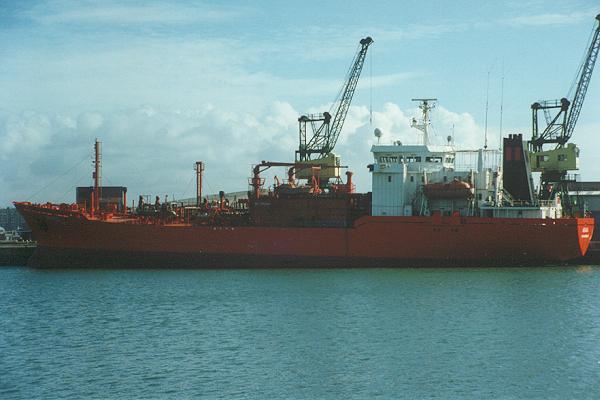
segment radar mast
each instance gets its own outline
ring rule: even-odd
[[[422,117],[421,121],[417,121],[417,119],[413,117],[411,123],[411,127],[415,128],[423,133],[423,145],[428,145],[429,143],[428,128],[430,124],[429,111],[435,108],[436,104],[437,98],[420,98],[416,99],[411,99],[412,101],[416,101],[420,102],[419,108],[421,109],[422,113]]]

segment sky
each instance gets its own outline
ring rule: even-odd
[[[484,2],[476,1],[283,1],[265,0],[216,2],[182,1],[0,1],[0,208],[16,201],[74,203],[76,186],[91,185],[93,144],[96,137],[103,142],[103,185],[127,186],[129,199],[145,194],[183,198],[194,197],[194,162],[205,161],[205,192],[246,190],[252,165],[262,160],[292,161],[298,144],[298,115],[328,110],[342,85],[361,38],[373,37],[354,99],[335,150],[354,173],[359,191],[370,191],[370,178],[366,165],[371,162],[370,146],[375,142],[374,128],[383,131],[382,142],[417,142],[418,136],[410,126],[411,117],[420,115],[412,98],[434,97],[439,99],[432,116],[433,142],[442,143],[451,132],[458,147],[481,148],[486,127],[489,147],[498,147],[500,134],[519,133],[531,137],[531,103],[541,99],[557,99],[568,95],[600,11],[596,1],[551,2],[536,0]],[[593,78],[572,141],[581,146],[581,180],[600,180],[600,144],[596,136],[600,129],[600,75]],[[285,176],[284,170],[272,173]]]

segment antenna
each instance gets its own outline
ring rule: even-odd
[[[382,136],[382,132],[379,128],[375,128],[374,133],[375,137],[377,137],[377,143],[379,144],[381,136]]]
[[[373,106],[373,62],[372,57],[373,59],[373,52],[372,50],[369,56],[370,68],[370,109],[369,122],[370,126],[372,126]]]
[[[411,122],[411,127],[415,128],[423,132],[423,145],[429,145],[428,130],[428,126],[430,125],[429,112],[431,110],[436,106],[435,102],[437,101],[437,98],[414,98],[410,101],[417,101],[421,103],[419,106],[422,112],[422,118],[421,123],[417,122],[416,118],[413,118]]]
[[[500,111],[500,115],[499,136],[499,149],[502,150],[502,139],[503,117],[503,106],[504,80],[505,76],[504,71],[504,59],[503,61],[502,67],[501,88],[501,96]]]
[[[491,68],[489,69],[487,73],[487,82],[486,95],[485,116],[484,138],[484,149],[487,149],[487,144],[488,138],[487,140],[488,120],[489,99],[489,84]]]

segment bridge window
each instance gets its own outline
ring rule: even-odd
[[[442,157],[433,157],[429,156],[431,157],[426,157],[426,162],[441,163],[442,161]]]
[[[390,175],[388,175],[388,182],[392,182],[392,176]]]
[[[567,155],[565,154],[559,154],[558,157],[558,161],[567,161]]]
[[[396,156],[381,156],[379,159],[380,163],[398,163],[398,157]]]

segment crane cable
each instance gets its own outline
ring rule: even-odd
[[[373,107],[373,51],[372,49],[369,55],[370,59],[370,97],[369,102],[370,100],[369,107],[369,123],[370,127],[372,127]]]
[[[76,168],[80,166],[83,162],[87,160],[89,157],[87,154],[84,158],[79,161],[74,165],[63,173],[57,176],[53,179],[50,182],[34,193],[32,195],[28,196],[27,201],[29,201],[33,199],[40,193],[45,190],[72,171]]]

